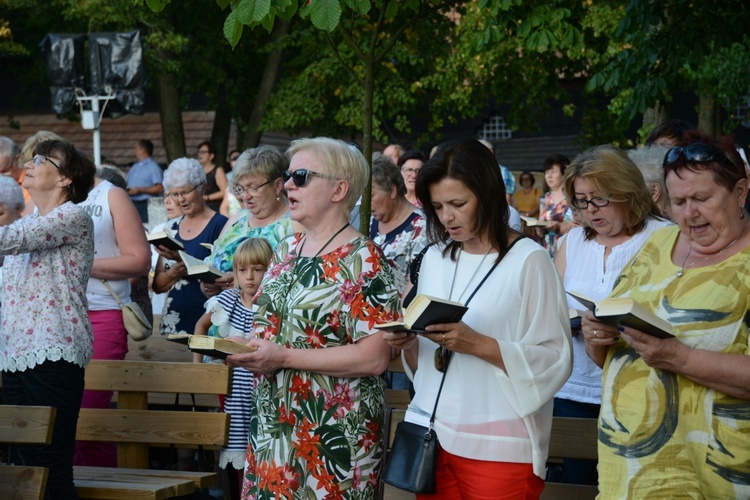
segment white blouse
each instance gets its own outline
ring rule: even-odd
[[[573,228],[567,233],[565,254],[566,258],[564,282],[565,290],[578,292],[597,301],[606,298],[611,292],[620,273],[636,254],[654,231],[671,223],[666,220],[649,217],[643,230],[624,242],[613,247],[605,262],[604,255],[606,248],[594,240],[586,240],[584,228],[580,227]],[[571,377],[555,397],[584,403],[601,404],[602,370],[587,356],[583,335],[577,335],[573,340],[574,364]],[[585,310],[585,306],[566,294],[569,307]]]
[[[546,251],[539,245],[526,238],[517,242],[496,268],[472,300],[463,321],[476,331],[494,338],[498,343],[506,369],[501,369],[471,355],[453,354],[437,409],[435,427],[441,446],[452,454],[478,460],[533,464],[534,474],[544,478],[552,418],[552,398],[568,377],[572,366],[571,343],[567,310],[562,284]],[[418,292],[464,303],[493,264],[497,254],[487,256],[462,253],[457,263],[453,262],[435,245],[428,250],[421,265]],[[442,375],[434,366],[434,353],[438,345],[420,336],[419,344],[418,369],[412,375],[416,392],[407,412],[406,421],[428,425]],[[448,297],[455,272],[454,296]]]

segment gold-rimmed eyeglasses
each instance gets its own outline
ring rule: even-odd
[[[252,195],[257,195],[261,188],[271,183],[271,180],[267,180],[267,181],[257,186],[243,186],[237,183],[232,189],[233,194],[238,197],[243,196],[247,194]]]

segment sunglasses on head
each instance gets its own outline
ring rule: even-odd
[[[292,172],[287,170],[287,171],[282,172],[282,178],[285,184],[291,178],[296,187],[303,187],[309,182],[309,176],[314,176],[329,180],[340,180],[334,177],[307,169],[299,169]]]
[[[442,347],[438,347],[434,354],[434,365],[437,370],[442,373],[447,369],[450,359],[452,355],[452,351],[450,351]]]
[[[734,168],[735,166],[725,155],[709,144],[705,143],[694,143],[684,147],[678,145],[669,150],[664,160],[664,167],[672,167],[679,163],[694,162],[698,163],[717,162]]]

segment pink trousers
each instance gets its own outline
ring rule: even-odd
[[[93,349],[93,359],[118,360],[124,359],[128,351],[128,339],[120,310],[108,310],[104,311],[89,311],[89,317],[92,325],[94,338]],[[76,441],[76,448],[74,458],[74,465],[109,467],[117,467],[117,451],[115,442]],[[84,390],[81,408],[109,408],[113,393],[109,391],[98,391]]]

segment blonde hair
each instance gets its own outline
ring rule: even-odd
[[[289,161],[297,152],[311,150],[324,167],[324,173],[347,182],[349,189],[344,201],[348,216],[363,192],[370,174],[370,168],[361,152],[343,141],[324,137],[300,139],[293,141],[286,153]]]
[[[55,141],[66,141],[60,136],[52,131],[41,130],[29,137],[24,144],[19,155],[18,162],[19,167],[22,167],[34,157],[34,152],[37,145],[42,142],[54,140]]]
[[[261,265],[267,268],[269,265],[273,254],[273,250],[268,242],[263,238],[248,238],[239,245],[235,251],[233,261],[234,283],[235,288],[239,287],[237,268],[244,267],[256,265]]]
[[[661,217],[660,211],[650,195],[642,173],[625,152],[611,145],[602,145],[587,150],[577,156],[567,168],[564,175],[565,192],[568,204],[572,207],[575,198],[574,183],[577,178],[585,179],[599,196],[612,202],[620,204],[625,220],[626,231],[629,236],[644,230],[647,216]],[[590,240],[596,237],[597,232],[584,224],[586,238]]]

